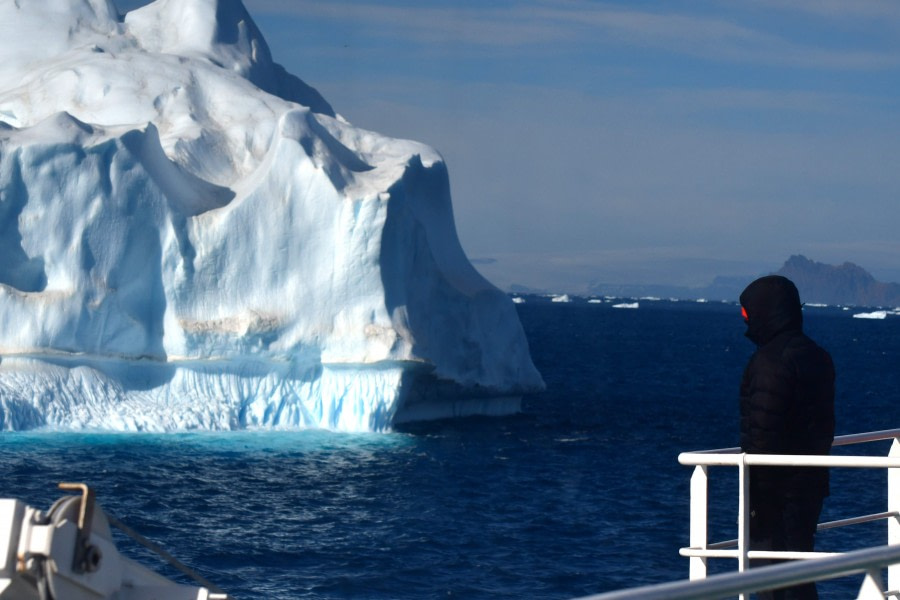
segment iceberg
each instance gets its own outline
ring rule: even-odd
[[[0,414],[0,430],[40,428],[162,431],[190,429],[323,428],[352,431],[390,429],[403,422],[477,414],[505,414],[519,410],[521,395],[544,388],[511,299],[478,274],[465,255],[455,232],[447,168],[438,152],[422,143],[391,138],[351,125],[315,90],[274,62],[264,39],[240,0],[159,0],[121,16],[111,0],[0,3],[2,61],[0,68]]]
[[[884,310],[879,310],[871,312],[863,313],[857,313],[852,315],[853,318],[864,319],[870,319],[879,320],[884,319],[888,316],[888,311]]]
[[[612,308],[623,309],[638,309],[640,305],[639,302],[634,302],[630,303],[620,303],[612,305]]]

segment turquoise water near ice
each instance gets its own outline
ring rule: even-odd
[[[238,598],[564,598],[687,577],[687,560],[677,554],[688,538],[688,469],[676,463],[681,451],[734,446],[737,442],[737,386],[743,364],[753,350],[734,304],[642,301],[636,311],[576,301],[566,305],[531,296],[518,310],[548,391],[525,399],[523,414],[506,418],[480,418],[434,423],[390,434],[344,434],[321,431],[134,434],[29,432],[0,434],[0,497],[17,497],[44,508],[59,496],[57,481],[85,481],[94,487],[102,507]],[[853,310],[806,308],[807,330],[833,353],[838,371],[838,433],[849,433],[898,427],[900,315],[877,321],[850,318]],[[834,495],[827,501],[823,520],[884,509],[885,495],[882,472],[834,471]],[[735,479],[727,470],[714,470],[711,492],[713,539],[734,538]],[[838,550],[884,542],[883,524],[820,535],[819,548]],[[121,535],[119,550],[183,582],[188,580]],[[854,577],[819,586],[824,598],[843,598],[854,592]],[[886,446],[877,444],[866,452],[886,454]],[[734,568],[723,561],[714,570]]]

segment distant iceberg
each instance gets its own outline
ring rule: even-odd
[[[866,313],[862,313],[852,314],[853,318],[866,319],[884,319],[887,317],[888,311],[884,310],[875,311]]]
[[[639,302],[634,302],[630,303],[620,303],[612,305],[612,308],[625,309],[638,309],[640,305]]]
[[[552,296],[551,301],[555,303],[567,303],[571,302],[570,296],[566,294]]]
[[[350,125],[313,89],[275,63],[262,36],[239,0],[159,0],[121,17],[108,0],[0,3],[4,31],[0,69],[0,412],[0,429],[55,428],[148,430],[318,427],[345,430],[383,430],[405,421],[518,410],[520,395],[543,389],[512,301],[477,273],[460,247],[453,220],[447,168],[437,152],[424,144],[385,137]]]

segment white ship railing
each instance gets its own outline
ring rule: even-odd
[[[858,592],[857,600],[883,600],[887,596],[880,582],[882,569],[900,562],[900,546],[878,546],[813,560],[798,561],[757,568],[744,572],[733,572],[715,575],[701,580],[684,580],[582,597],[576,600],[713,600],[738,596],[745,597],[753,592],[815,581],[819,581],[863,573],[867,573]]]
[[[689,558],[689,580],[585,597],[596,600],[718,598],[737,595],[746,600],[751,592],[860,573],[866,573],[857,598],[900,598],[900,468],[900,429],[835,437],[833,447],[888,440],[892,443],[887,457],[867,456],[745,454],[737,448],[682,453],[679,457],[680,464],[695,466],[690,485],[690,546],[681,549],[680,554]],[[789,466],[887,469],[887,506],[884,512],[858,516],[819,524],[818,531],[880,520],[887,520],[887,545],[846,553],[757,551],[749,549],[749,470],[750,466]],[[737,466],[739,483],[738,539],[712,543],[708,539],[708,469],[712,466]],[[738,560],[738,571],[707,577],[708,558],[730,558]],[[813,559],[780,564],[748,570],[750,559]],[[887,569],[887,592],[883,587],[882,569]]]

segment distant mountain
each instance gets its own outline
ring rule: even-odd
[[[727,276],[717,276],[709,286],[693,287],[659,284],[625,284],[595,283],[588,286],[587,291],[588,295],[621,297],[626,298],[655,297],[670,299],[695,300],[700,299],[737,302],[740,292],[756,277],[752,276],[735,277]],[[514,293],[534,290],[512,289]]]
[[[802,302],[836,305],[875,306],[895,307],[900,306],[900,284],[879,282],[862,267],[848,262],[838,266],[829,265],[813,261],[801,255],[793,255],[775,273],[793,280],[798,287]],[[698,287],[685,287],[665,285],[639,285],[595,283],[588,286],[588,294],[628,297],[655,296],[665,298],[719,300],[737,302],[740,294],[747,285],[765,272],[757,275],[727,276],[717,276],[710,285]]]
[[[900,306],[900,284],[879,282],[869,273],[861,267],[849,262],[836,266],[815,262],[801,255],[795,255],[790,257],[776,273],[792,280],[798,286],[802,302],[847,305],[870,306]]]

